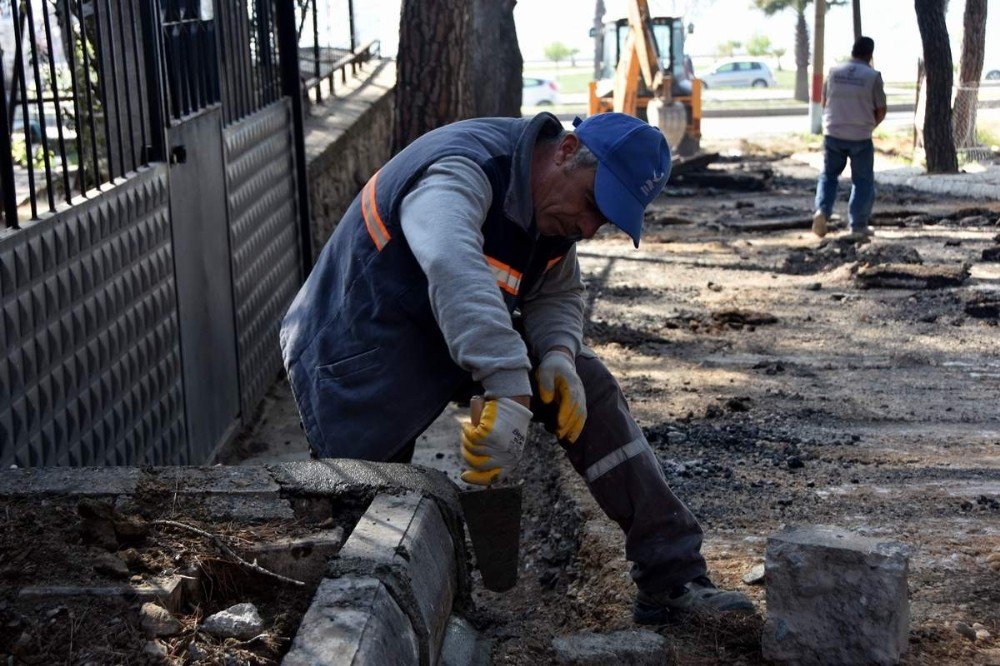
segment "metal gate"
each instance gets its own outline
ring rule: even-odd
[[[0,109],[7,131],[0,133],[0,180],[6,229],[0,226],[0,465],[196,464],[208,460],[252,411],[281,368],[276,335],[281,317],[298,288],[310,256],[302,140],[302,105],[293,3],[275,0],[12,0],[9,13],[16,42],[0,62],[0,80],[5,83]],[[60,70],[51,54],[59,48],[53,34],[71,42]],[[12,157],[23,135],[27,166],[17,168]],[[23,207],[11,193],[26,190]]]

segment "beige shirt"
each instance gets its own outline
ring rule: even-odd
[[[881,74],[867,63],[853,59],[845,64],[831,68],[824,86],[824,97],[826,101],[823,118],[824,134],[846,140],[869,140],[876,125],[875,108],[886,108],[886,99]]]

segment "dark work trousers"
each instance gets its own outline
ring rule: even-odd
[[[649,594],[669,591],[706,573],[706,563],[701,554],[702,530],[693,515],[669,488],[659,462],[631,414],[619,385],[601,360],[589,349],[583,348],[576,360],[576,368],[585,389],[588,413],[584,428],[575,443],[560,442],[576,471],[583,477],[602,510],[621,527],[625,534],[626,558],[633,563],[631,575],[638,588]],[[557,409],[554,405],[546,405],[536,398],[531,406],[536,418],[551,432],[555,431]],[[533,395],[539,394],[533,385]]]

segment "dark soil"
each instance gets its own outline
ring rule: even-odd
[[[348,534],[364,507],[353,508],[333,518],[243,523],[210,519],[197,501],[177,499],[163,489],[148,485],[137,496],[119,501],[120,511],[111,499],[52,499],[4,502],[0,508],[5,518],[0,531],[0,654],[12,655],[16,663],[38,664],[75,663],[183,663],[199,653],[206,663],[277,664],[289,646],[314,590],[287,585],[239,565],[205,537],[152,521],[169,518],[217,536],[238,554],[251,544],[309,535],[319,527],[327,529],[340,524]],[[158,639],[165,656],[155,656],[144,652],[149,639],[140,628],[138,610],[141,603],[128,594],[107,597],[52,595],[37,599],[17,594],[20,588],[53,586],[79,588],[134,588],[178,574],[186,578],[184,605],[171,611],[183,626],[179,635]],[[265,623],[265,633],[250,642],[219,638],[197,631],[201,618],[247,600],[255,604]]]

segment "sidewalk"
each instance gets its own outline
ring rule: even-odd
[[[897,163],[875,156],[875,176],[877,184],[909,187],[916,190],[939,194],[993,200],[1000,200],[1000,165],[981,166],[973,164],[964,168],[968,171],[956,174],[926,174],[922,168],[914,166],[901,166]],[[792,158],[808,165],[818,170],[822,170],[823,160],[822,152],[795,153]],[[848,183],[850,176],[849,165],[842,177]]]

